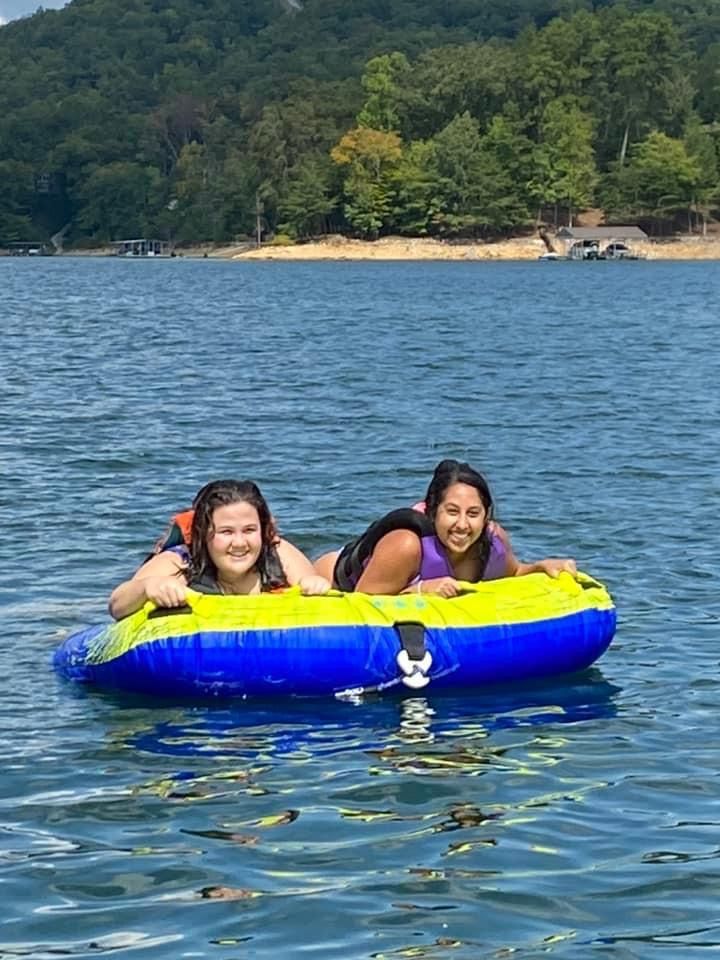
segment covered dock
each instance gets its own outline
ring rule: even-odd
[[[640,227],[633,225],[620,225],[616,226],[586,227],[563,227],[556,233],[556,239],[563,243],[565,256],[570,259],[638,259],[640,255],[632,250],[631,243],[648,241],[648,236]]]
[[[49,255],[50,251],[45,243],[34,241],[12,241],[14,242],[4,243],[0,242],[0,250],[6,251],[8,256],[42,256]]]
[[[170,241],[155,239],[142,238],[138,239],[119,240],[111,242],[116,256],[133,257],[159,257],[170,256],[172,251]]]

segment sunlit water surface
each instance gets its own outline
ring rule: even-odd
[[[718,264],[262,263],[0,259],[0,453],[2,748],[0,835],[0,957],[311,958],[682,958],[720,950],[718,481],[720,352],[717,343]],[[52,648],[72,630],[104,618],[108,590],[133,570],[172,512],[213,476],[249,476],[260,482],[286,535],[312,555],[343,542],[381,512],[422,496],[434,464],[450,454],[485,469],[519,555],[568,554],[609,585],[620,611],[617,639],[593,671],[530,688],[383,699],[357,704],[331,702],[155,703],[77,689],[56,679],[49,665]]]

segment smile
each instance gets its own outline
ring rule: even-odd
[[[470,534],[450,534],[448,537],[448,542],[453,545],[457,546],[462,545],[466,543],[470,540]]]

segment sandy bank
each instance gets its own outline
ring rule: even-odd
[[[392,237],[370,242],[337,237],[332,237],[307,243],[285,246],[270,245],[238,251],[231,248],[213,252],[210,256],[246,260],[403,260],[536,260],[546,250],[541,240],[533,238],[519,238],[493,243],[470,242],[466,243],[453,243],[430,239]],[[632,247],[639,253],[652,260],[720,260],[720,239],[687,238],[637,244]]]
[[[371,242],[333,236],[305,243],[284,246],[268,244],[258,249],[252,243],[218,246],[209,243],[176,249],[176,257],[212,259],[304,261],[332,260],[336,261],[367,260],[400,261],[425,260],[533,261],[546,251],[543,242],[537,238],[516,238],[493,243],[471,242],[452,242],[419,238],[390,237]],[[720,260],[720,236],[710,238],[686,237],[632,244],[633,250],[650,260]],[[111,248],[97,248],[85,250],[67,250],[63,256],[111,256],[115,251]],[[563,248],[556,242],[559,251]]]
[[[236,254],[232,259],[325,260],[530,260],[536,259],[545,248],[541,240],[529,239],[514,239],[497,243],[451,243],[432,239],[392,237],[371,241],[362,241],[337,236],[291,246],[276,246],[270,245]]]

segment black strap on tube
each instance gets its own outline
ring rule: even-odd
[[[418,661],[422,660],[426,653],[425,636],[425,625],[417,621],[398,621],[393,624],[402,647],[407,653],[410,660],[414,661]]]

